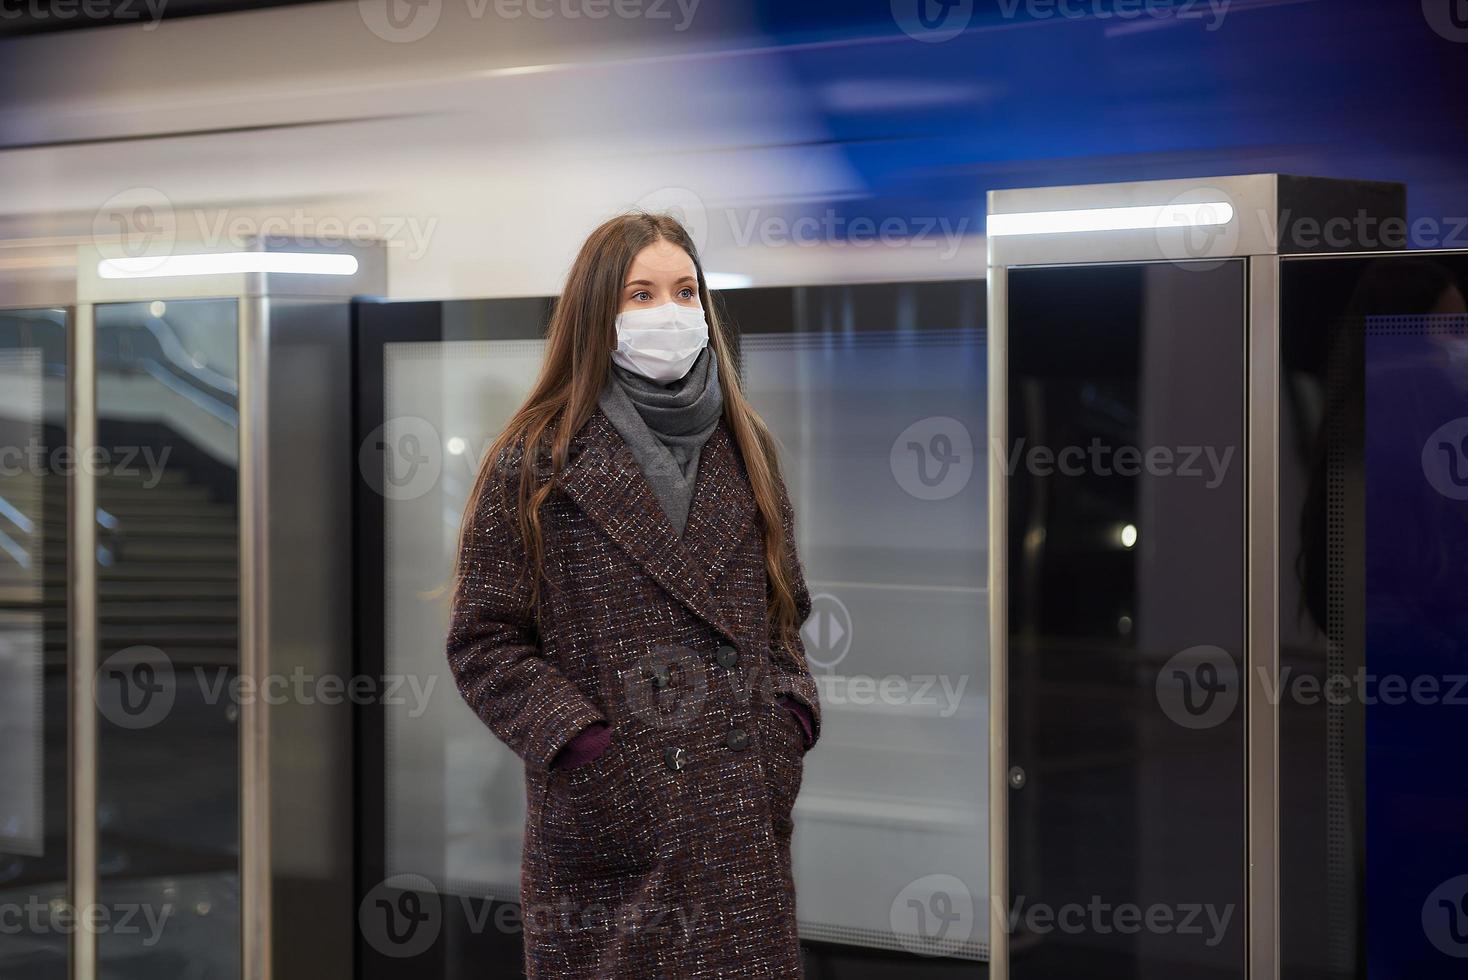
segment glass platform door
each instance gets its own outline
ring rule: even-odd
[[[1427,980],[1462,976],[1468,960],[1468,761],[1459,749],[1468,722],[1468,254],[1451,251],[1289,259],[1281,262],[1280,537],[1279,569],[1281,888],[1281,952],[1285,976],[1315,980]]]
[[[66,472],[69,466],[67,413],[68,345],[72,320],[70,310],[59,308],[0,309],[0,788],[0,907],[7,910],[6,932],[0,936],[0,975],[31,980],[68,980],[70,965],[68,845],[68,511]]]
[[[177,975],[224,980],[240,977],[239,548],[239,302],[233,298],[105,303],[95,306],[97,444],[102,465],[94,476],[97,508],[97,900],[103,908],[138,909],[138,931],[104,930],[97,935],[99,976],[109,979]]]
[[[1008,506],[1008,904],[1000,914],[1009,934],[1010,975],[1019,980],[1122,980],[1236,978],[1245,976],[1246,788],[1245,706],[1240,693],[1246,654],[1246,261],[1121,263],[1008,270],[1007,438],[1003,447]]]
[[[982,976],[989,938],[983,902],[987,879],[987,471],[983,445],[986,387],[984,283],[969,281],[729,290],[719,300],[735,327],[743,390],[782,443],[782,465],[797,513],[798,543],[815,604],[803,636],[823,700],[823,739],[807,760],[796,816],[794,856],[800,930],[810,975],[878,976],[895,969],[908,978]],[[480,457],[531,389],[543,357],[549,297],[434,303],[356,304],[359,674],[393,678],[398,697],[361,708],[360,957],[367,980],[459,977],[521,968],[518,890],[524,809],[524,766],[461,701],[444,658],[449,586],[461,514]]]

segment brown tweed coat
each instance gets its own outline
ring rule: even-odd
[[[759,516],[738,448],[721,418],[702,451],[688,523],[681,539],[672,528],[625,442],[598,408],[573,439],[567,466],[541,513],[546,543],[540,624],[529,612],[529,582],[512,514],[518,455],[507,453],[479,503],[465,551],[468,577],[454,608],[446,652],[459,690],[486,725],[524,759],[528,803],[521,880],[526,972],[531,979],[801,977],[790,853],[793,805],[802,778],[803,733],[775,698],[788,693],[808,706],[819,739],[820,705],[802,646],[786,650],[771,637]],[[611,724],[611,746],[592,762],[569,769],[549,767],[558,750],[595,720]],[[783,524],[802,623],[811,603],[795,545],[793,510],[782,484]]]

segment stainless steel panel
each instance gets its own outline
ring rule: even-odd
[[[1248,901],[1250,978],[1279,978],[1279,706],[1276,694],[1279,676],[1278,591],[1279,550],[1278,546],[1279,284],[1279,258],[1263,256],[1249,260],[1250,331],[1249,335],[1248,540],[1249,637],[1245,696],[1248,714],[1249,783],[1248,843],[1249,877]]]
[[[70,779],[69,822],[71,909],[91,908],[98,901],[97,756],[98,724],[94,694],[98,661],[97,610],[97,512],[95,477],[87,467],[79,467],[70,478],[68,532],[70,555],[68,566],[69,649],[67,674],[71,678],[69,775]],[[78,306],[69,345],[68,370],[70,397],[68,427],[76,452],[88,452],[97,442],[95,319],[91,305]],[[77,930],[72,937],[72,980],[93,980],[98,976],[96,934],[90,930]]]
[[[269,525],[270,428],[267,414],[271,328],[269,300],[254,294],[238,300],[239,426],[239,677],[258,693],[271,690],[270,626]],[[266,980],[271,974],[270,965],[272,909],[270,777],[270,724],[273,710],[257,696],[243,698],[239,712],[241,958],[240,976],[248,980]]]
[[[1009,890],[1008,837],[1009,833],[1008,780],[1008,635],[1007,488],[1006,469],[1008,377],[1008,269],[991,264],[988,270],[988,361],[989,543],[988,567],[990,602],[989,648],[990,655],[989,839],[990,879],[987,900],[990,925],[990,977],[994,980],[1009,980],[1009,936],[1007,910]]]
[[[262,612],[268,621],[262,667],[270,676],[303,679],[286,689],[303,693],[268,706],[268,774],[256,774],[254,807],[267,819],[271,835],[254,846],[268,856],[270,922],[258,925],[271,941],[256,952],[259,975],[285,980],[348,980],[352,975],[356,908],[353,899],[353,714],[355,705],[334,686],[339,679],[346,691],[355,677],[352,614],[351,482],[356,455],[350,416],[350,307],[346,301],[270,297],[268,309],[268,356],[265,367],[269,404],[264,435],[269,451],[262,485],[266,501],[258,530],[264,543],[258,571],[268,587]]]

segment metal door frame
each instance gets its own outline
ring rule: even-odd
[[[151,247],[125,249],[117,243],[77,247],[74,328],[70,337],[68,391],[70,440],[76,454],[94,452],[98,437],[95,312],[98,305],[150,301],[233,300],[237,303],[239,564],[239,674],[261,690],[271,667],[269,548],[269,370],[271,350],[271,297],[338,299],[386,292],[386,249],[380,244],[333,246],[262,237],[241,248],[235,243],[160,243]],[[87,466],[75,467],[68,496],[69,566],[68,578],[70,691],[69,754],[70,888],[73,908],[87,908],[97,901],[97,730],[93,685],[98,660],[96,544],[96,479]],[[272,798],[271,732],[268,705],[254,697],[242,700],[239,717],[239,802],[241,977],[245,980],[270,980],[275,966],[272,887],[276,858],[271,822]],[[250,272],[104,278],[100,265],[109,259],[238,253],[243,251],[351,254],[359,263],[352,276]],[[96,935],[79,927],[70,939],[72,980],[96,980],[98,975]]]
[[[1245,710],[1247,794],[1245,891],[1246,913],[1245,971],[1253,980],[1277,980],[1280,976],[1278,751],[1280,706],[1270,697],[1279,673],[1278,610],[1278,553],[1279,289],[1281,256],[1298,252],[1298,219],[1353,212],[1389,213],[1406,194],[1400,185],[1253,175],[991,191],[988,196],[988,217],[1097,209],[1166,207],[1170,205],[1226,204],[1233,209],[1218,240],[1198,250],[1186,225],[1164,225],[1128,229],[992,235],[988,236],[989,332],[989,469],[990,693],[990,975],[993,980],[1010,980],[1010,956],[1006,911],[1009,899],[1008,668],[1008,504],[1005,468],[1008,427],[1008,270],[1015,267],[1097,265],[1241,259],[1246,261],[1246,593]],[[1357,253],[1360,245],[1326,252],[1328,256]]]

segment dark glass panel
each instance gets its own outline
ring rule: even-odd
[[[1242,977],[1245,951],[1245,728],[1240,686],[1245,650],[1245,265],[1231,262],[1011,269],[1008,282],[1009,694],[1011,939],[1014,977],[1024,980]]]

